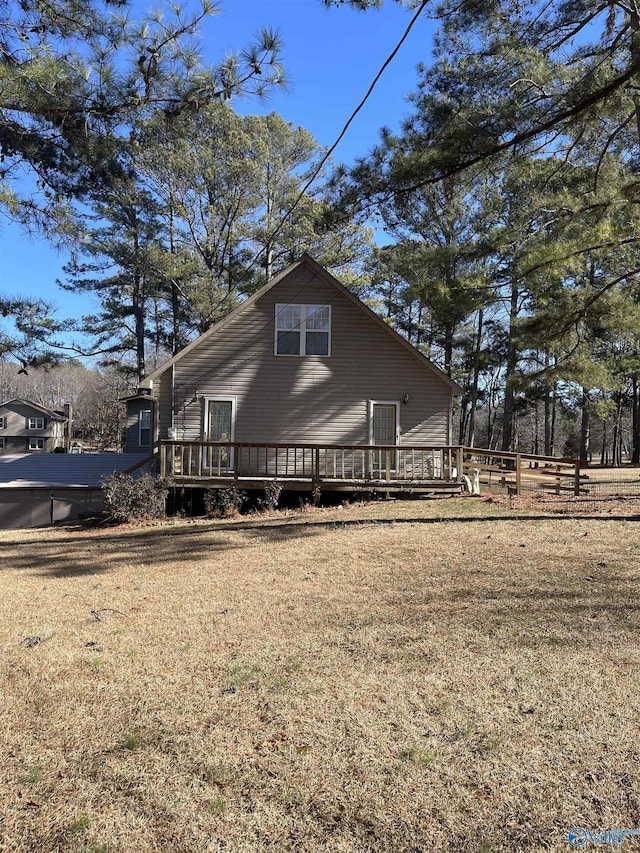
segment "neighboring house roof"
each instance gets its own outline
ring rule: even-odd
[[[423,366],[431,371],[449,387],[454,395],[463,395],[463,389],[443,371],[435,365],[343,285],[331,274],[305,253],[300,260],[288,267],[273,278],[254,294],[243,302],[217,323],[193,341],[149,375],[140,384],[142,388],[151,387],[152,381],[194,349],[217,334],[223,328],[276,286],[292,272],[303,265],[337,289],[399,344],[412,354]]]
[[[130,402],[134,400],[140,399],[148,401],[153,404],[154,398],[149,394],[137,394],[129,395],[119,398],[119,402]]]
[[[50,487],[71,486],[90,488],[99,488],[105,478],[115,473],[122,472],[147,458],[149,453],[137,454],[133,453],[59,454],[12,454],[0,455],[0,488],[44,486]]]
[[[28,400],[17,398],[13,398],[0,404],[0,408],[12,406],[10,404],[18,403],[33,409],[47,416],[51,419],[61,421],[67,421],[66,417],[52,410]]]

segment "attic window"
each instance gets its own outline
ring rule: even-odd
[[[331,312],[331,306],[325,305],[276,304],[275,343],[275,354],[285,356],[303,356],[307,355],[324,356],[330,356]]]
[[[45,423],[44,418],[40,417],[29,417],[28,420],[28,429],[32,430],[37,429],[44,429]]]

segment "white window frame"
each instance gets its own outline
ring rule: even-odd
[[[396,446],[400,445],[400,437],[401,433],[400,424],[400,401],[396,400],[369,400],[369,444],[373,446],[373,410],[375,405],[392,405],[396,407],[396,429],[395,444]]]
[[[291,357],[295,358],[308,357],[326,358],[331,357],[332,347],[332,308],[331,304],[311,303],[276,303],[275,309],[274,348],[274,355],[278,357]],[[307,357],[306,350],[306,317],[308,308],[327,308],[329,312],[329,327],[327,331],[328,339],[328,351],[326,355],[322,355],[312,354]],[[286,331],[300,331],[300,352],[296,353],[278,353],[278,332],[283,332]],[[298,329],[287,329],[279,328],[278,320],[286,307],[299,307],[301,310],[301,321]],[[325,330],[309,329],[310,332],[320,332],[324,333]]]
[[[369,434],[369,445],[374,447],[373,430],[373,414],[375,405],[396,406],[396,414],[395,445],[399,447],[401,434],[400,423],[400,401],[396,400],[370,400],[368,408]],[[384,466],[381,464],[375,465],[375,455],[376,451],[370,451],[371,456],[370,467],[372,472],[383,470]],[[394,451],[392,463],[391,472],[397,471],[398,453]]]
[[[141,409],[138,413],[138,446],[142,448],[150,448],[152,443],[153,425],[153,408],[149,409]],[[142,414],[149,412],[149,425],[148,429],[149,435],[149,439],[148,443],[143,445],[141,442],[142,424]]]
[[[202,434],[204,442],[210,440],[207,433],[208,425],[208,411],[210,402],[231,402],[232,406],[231,415],[231,434],[229,441],[234,443],[235,439],[236,418],[237,400],[237,396],[227,395],[222,395],[218,396],[207,396],[203,397],[202,419]]]
[[[45,441],[44,437],[28,437],[28,448],[29,452],[41,450],[45,450]],[[37,446],[31,446],[33,442]]]
[[[29,417],[27,420],[27,430],[41,430],[45,429],[45,417]],[[33,422],[36,425],[32,425]]]
[[[202,415],[202,427],[201,434],[204,441],[210,441],[208,434],[208,414],[210,402],[231,402],[231,433],[229,438],[229,442],[235,442],[237,403],[237,396],[230,395],[220,396],[207,396],[203,397]],[[223,468],[227,472],[235,470],[235,456],[234,451],[231,447],[226,464]],[[209,459],[213,460],[213,454],[209,457],[209,449],[206,447],[202,447],[202,464],[206,469]]]
[[[6,429],[6,423],[7,419],[6,416],[0,416],[0,429]]]

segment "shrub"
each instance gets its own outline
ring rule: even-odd
[[[276,480],[265,481],[263,489],[263,496],[257,499],[256,504],[259,511],[272,511],[277,507],[282,491],[282,485]]]
[[[209,489],[204,492],[204,506],[206,516],[210,518],[229,518],[238,515],[242,507],[247,500],[247,496],[245,492],[241,491],[234,487],[230,488],[218,489]]]
[[[157,479],[146,472],[135,478],[127,474],[115,474],[105,479],[102,486],[105,511],[108,517],[119,523],[135,520],[147,520],[161,517],[165,515],[168,490],[165,482]]]

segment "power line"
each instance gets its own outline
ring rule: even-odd
[[[212,310],[214,312],[224,304],[230,295],[236,291],[246,281],[249,274],[255,267],[260,258],[264,255],[266,248],[280,233],[288,220],[304,197],[307,191],[316,179],[324,166],[344,137],[353,122],[365,105],[385,71],[400,50],[427,4],[429,0],[422,1],[393,50],[384,61],[357,107],[353,110],[335,141],[327,150],[291,205],[282,216],[278,225],[265,240],[263,248],[259,250],[239,281],[234,284]]]

